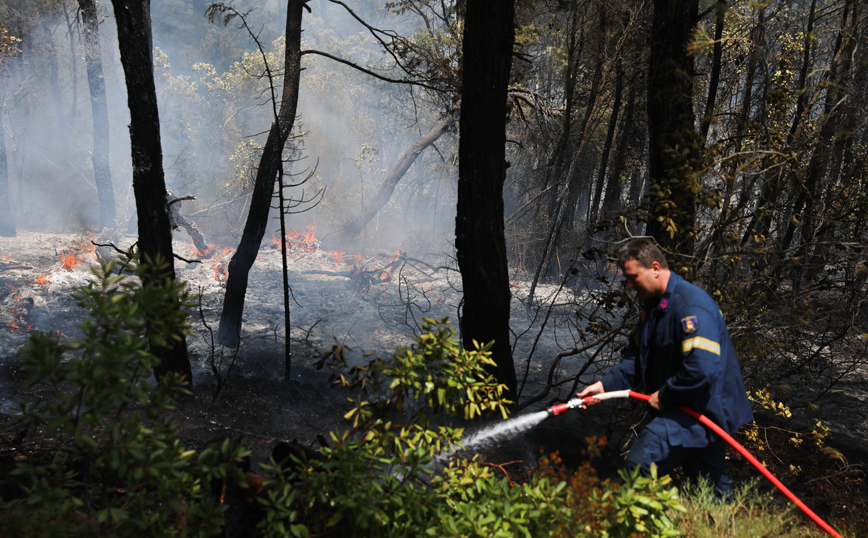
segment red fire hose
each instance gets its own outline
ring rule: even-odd
[[[827,533],[833,537],[841,538],[841,535],[817,515],[798,498],[760,462],[732,437],[711,420],[695,411],[683,406],[678,406],[677,409],[689,415],[711,430],[722,438],[748,461],[767,479],[805,514]],[[548,411],[551,416],[555,416],[569,409],[582,408],[593,399],[605,399],[629,397],[647,402],[651,396],[627,390],[603,393],[583,399],[575,398],[566,403],[553,406]]]

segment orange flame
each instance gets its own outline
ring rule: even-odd
[[[12,254],[13,253],[10,253],[8,254],[2,258],[2,261],[16,262],[15,261]]]
[[[34,283],[41,287],[48,285],[52,284],[51,283],[50,279],[45,275],[43,274],[39,274],[35,280],[34,278]]]
[[[342,263],[345,256],[345,253],[342,251],[334,251],[329,253],[333,263],[332,267],[335,268],[338,264]]]
[[[213,269],[213,274],[217,282],[222,282],[226,279],[228,275],[226,270],[225,265],[217,263],[219,264],[214,264]]]
[[[307,226],[308,232],[304,234],[304,241],[309,247],[315,240],[317,226],[315,220],[312,224]]]
[[[79,257],[74,254],[61,254],[62,264],[62,269],[69,271],[73,271],[76,265],[81,261]]]

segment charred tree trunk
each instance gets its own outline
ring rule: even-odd
[[[456,222],[456,242],[457,258],[463,282],[464,304],[461,322],[464,346],[471,350],[474,340],[480,343],[494,342],[492,357],[496,364],[492,373],[515,395],[516,378],[510,342],[509,324],[511,295],[509,285],[504,228],[503,188],[507,165],[505,161],[507,87],[509,79],[514,39],[514,2],[489,3],[482,0],[467,0],[463,50],[463,76],[460,124],[458,203]]]
[[[700,131],[703,141],[707,141],[708,134],[714,115],[714,111],[722,64],[722,36],[727,8],[726,0],[720,0],[713,5],[716,12],[715,35],[714,40],[711,71],[709,79],[708,92],[706,101],[705,112],[701,120]]]
[[[449,113],[442,119],[427,133],[418,139],[401,157],[398,162],[390,171],[373,200],[357,219],[349,226],[348,231],[352,236],[358,235],[371,220],[389,201],[397,185],[421,153],[440,138],[453,124],[458,112],[457,110]]]
[[[590,195],[590,185],[584,181],[581,171],[582,160],[585,155],[585,149],[592,133],[591,122],[597,111],[602,90],[604,65],[606,61],[607,19],[605,6],[600,4],[599,8],[597,57],[588,97],[588,102],[580,128],[578,143],[578,147],[570,165],[566,181],[568,189],[565,212],[561,216],[561,221],[556,227],[554,245],[557,247],[563,227],[571,227],[580,208],[580,198],[584,194],[581,189],[586,186]]]
[[[286,43],[283,88],[279,112],[275,121],[272,125],[259,163],[246,224],[236,252],[229,263],[224,304],[217,335],[218,343],[230,347],[238,347],[249,271],[253,264],[266,230],[277,175],[283,164],[283,150],[293,126],[297,108],[300,73],[300,55],[302,12],[306,0],[289,0],[286,24]]]
[[[694,62],[687,49],[698,14],[698,0],[655,0],[648,72],[649,181],[647,228],[646,233],[652,236],[669,252],[687,254],[691,252],[695,215],[696,160],[699,156],[698,134],[694,128],[695,117],[693,107],[694,85]]]
[[[615,154],[612,160],[614,164],[610,172],[605,194],[600,212],[601,218],[606,219],[611,217],[621,208],[620,199],[622,190],[629,188],[629,181],[622,182],[621,178],[627,168],[628,154],[641,142],[636,133],[640,130],[635,128],[634,121],[637,106],[636,82],[630,84],[625,113],[622,124],[618,143]],[[636,200],[630,200],[635,204]]]
[[[78,0],[81,11],[82,27],[86,60],[86,65],[92,112],[93,134],[93,142],[92,161],[99,204],[100,226],[111,227],[115,225],[115,202],[109,162],[110,147],[109,128],[105,83],[101,58],[99,36],[99,25],[97,11],[97,0]]]
[[[617,61],[615,84],[615,93],[606,137],[600,160],[600,166],[595,188],[589,210],[589,230],[595,226],[604,186],[609,156],[614,139],[622,98],[624,73],[623,68],[623,61],[620,57]],[[617,181],[617,178],[612,177],[609,181]]]
[[[138,217],[138,244],[144,263],[161,262],[163,270],[148,273],[156,284],[175,277],[172,238],[163,167],[159,118],[153,71],[150,2],[146,0],[112,0],[117,23],[120,54],[125,76],[131,120],[130,125],[134,191]],[[151,340],[151,350],[161,361],[155,369],[157,379],[169,372],[181,373],[192,384],[191,367],[187,353],[186,340],[182,338],[176,344],[161,347]]]

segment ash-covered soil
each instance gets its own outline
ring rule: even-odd
[[[312,228],[302,233],[288,233],[291,328],[291,376],[285,380],[284,315],[280,251],[267,238],[251,271],[244,309],[241,345],[236,351],[213,343],[212,335],[219,325],[227,268],[235,246],[210,244],[210,255],[204,258],[185,234],[175,233],[174,253],[188,261],[176,260],[176,274],[201,296],[202,309],[191,311],[192,333],[187,342],[193,368],[194,397],[179,400],[175,417],[185,442],[196,450],[215,437],[229,435],[242,438],[253,452],[253,461],[266,461],[274,442],[293,440],[314,447],[342,424],[346,397],[339,388],[329,387],[329,369],[316,367],[320,354],[336,343],[348,346],[351,361],[364,361],[367,354],[386,356],[399,347],[410,345],[421,329],[422,317],[457,319],[459,276],[446,255],[413,257],[404,252],[382,253],[366,256],[323,250]],[[136,241],[135,236],[96,237],[90,234],[57,234],[21,232],[15,238],[0,238],[0,413],[12,414],[29,393],[22,387],[26,376],[19,370],[16,355],[32,331],[52,332],[62,339],[76,338],[80,334],[77,326],[84,314],[70,294],[89,281],[91,268],[116,255],[113,249],[94,245],[110,243],[125,250]],[[538,388],[544,369],[539,364],[530,369],[528,395]],[[558,350],[545,341],[536,345],[536,354],[553,356]],[[214,399],[217,380],[213,368],[229,380]],[[540,285],[537,296],[553,295],[556,285]],[[514,318],[531,319],[517,300]],[[514,294],[526,293],[528,287],[515,283]],[[564,391],[556,388],[547,401]],[[523,339],[525,348],[533,344],[530,338]],[[570,370],[568,359],[561,367]],[[573,345],[566,339],[561,347]]]
[[[459,276],[447,255],[413,256],[399,252],[362,256],[323,250],[312,230],[288,237],[290,247],[288,277],[293,293],[291,305],[291,376],[284,380],[284,319],[280,254],[275,245],[264,245],[250,274],[240,348],[235,350],[212,344],[211,331],[217,332],[228,263],[235,245],[211,245],[211,256],[203,258],[186,235],[175,234],[175,253],[193,263],[176,260],[176,273],[201,295],[202,310],[190,312],[193,325],[188,344],[194,371],[194,396],[178,400],[174,418],[185,446],[199,451],[215,438],[229,435],[240,439],[252,452],[253,462],[266,462],[276,442],[293,440],[316,449],[321,441],[329,442],[329,433],[344,426],[345,394],[329,385],[329,371],[316,368],[320,353],[338,342],[352,348],[351,359],[362,360],[367,353],[385,356],[398,347],[410,344],[424,317],[457,319]],[[87,282],[99,258],[93,242],[108,242],[88,234],[55,234],[23,232],[14,238],[0,238],[0,416],[0,444],[16,437],[7,419],[29,395],[15,356],[33,330],[51,332],[62,338],[75,338],[83,313],[69,294]],[[819,409],[795,409],[796,420],[776,423],[773,416],[758,416],[770,441],[763,444],[740,439],[820,515],[854,522],[863,521],[868,509],[868,491],[858,471],[868,459],[865,448],[868,431],[865,408],[868,391],[857,382],[843,382],[826,396]],[[553,303],[561,319],[550,321],[542,338],[535,338],[543,317],[529,312],[519,299],[527,296],[528,284],[516,276],[513,282],[515,334],[521,336],[515,355],[520,383],[531,348],[534,353],[522,399],[537,393],[544,386],[554,356],[575,344],[573,325],[563,320],[590,299],[551,284],[540,285],[536,293],[545,309]],[[548,421],[501,449],[501,462],[520,458],[531,466],[540,452],[560,451],[566,462],[578,462],[587,435],[604,433],[609,425],[610,411],[599,406],[587,412],[566,414]],[[818,419],[833,430],[829,445],[838,451],[821,457],[803,447],[791,447],[781,429],[809,430]],[[611,471],[642,412],[641,406],[627,405],[619,415],[609,461],[600,462]],[[738,484],[758,476],[734,451],[730,458],[731,473]],[[569,399],[571,383],[555,385],[546,398],[522,412],[537,411],[556,400]],[[564,379],[578,371],[585,358],[565,357],[555,372]],[[226,385],[216,398],[212,359],[223,376],[233,358],[236,364]],[[113,243],[124,250],[135,242],[135,236],[115,236]],[[790,472],[790,464],[802,469],[798,477]],[[112,250],[103,247],[100,251],[104,259]]]

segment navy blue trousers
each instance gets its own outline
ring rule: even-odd
[[[636,439],[627,456],[626,461],[627,468],[631,470],[639,465],[644,476],[649,473],[651,462],[657,463],[658,476],[670,474],[676,467],[681,466],[686,476],[693,479],[702,476],[708,478],[719,496],[725,499],[730,498],[732,487],[725,469],[725,442],[716,435],[714,441],[706,447],[696,448],[670,445],[668,440],[646,427]]]

